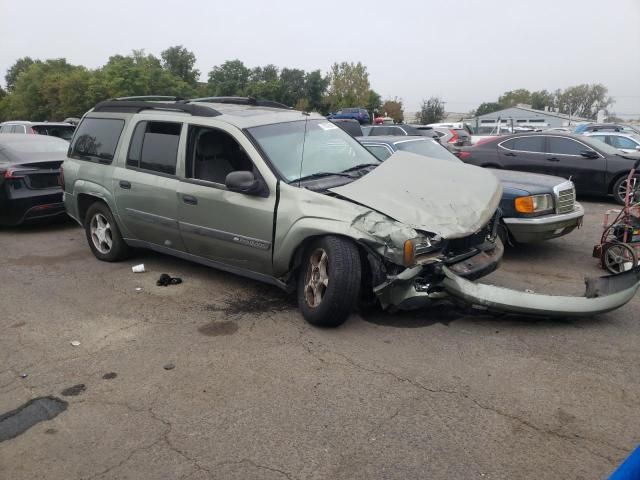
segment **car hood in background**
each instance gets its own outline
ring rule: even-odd
[[[536,190],[541,189],[550,190],[555,186],[567,182],[565,178],[547,175],[508,170],[496,169],[487,169],[490,171],[499,179],[504,187],[509,187],[527,191],[533,187],[537,187]]]
[[[473,234],[490,221],[500,201],[502,189],[496,177],[488,170],[456,162],[434,159],[406,152],[399,151],[366,175],[346,185],[329,189],[334,193],[384,214],[415,229],[439,234],[446,238],[458,238]]]

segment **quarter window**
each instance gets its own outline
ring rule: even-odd
[[[124,121],[119,119],[95,118],[85,118],[80,125],[70,148],[70,157],[83,160],[91,160],[109,163],[113,160],[119,139],[124,126]]]
[[[130,143],[127,161],[127,166],[171,175],[175,175],[179,140],[182,124],[178,123],[144,121],[137,124]]]
[[[549,137],[549,153],[565,155],[572,155],[579,156],[581,152],[588,149],[588,148],[581,144],[573,140],[565,138],[559,137]]]

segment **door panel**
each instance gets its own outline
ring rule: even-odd
[[[500,163],[504,168],[521,171],[548,174],[553,175],[555,172],[555,165],[551,162],[547,161],[545,151],[545,136],[525,136],[523,137],[515,137],[499,144],[498,149],[498,154]]]
[[[575,185],[577,193],[601,193],[604,188],[606,171],[606,160],[600,155],[596,158],[587,158],[581,155],[581,152],[587,150],[594,152],[591,148],[584,144],[573,139],[560,137],[549,137],[548,148],[548,160],[555,159],[556,169],[556,175],[572,180]]]

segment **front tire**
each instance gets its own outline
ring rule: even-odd
[[[87,240],[92,251],[95,257],[102,261],[113,262],[119,261],[125,259],[129,253],[129,247],[124,241],[118,227],[108,206],[102,202],[96,202],[90,206],[85,217],[85,231]]]
[[[352,311],[359,297],[362,271],[359,253],[355,244],[348,240],[335,236],[325,236],[312,241],[304,253],[301,267],[299,273],[297,294],[299,307],[305,319],[313,325],[324,327],[336,327],[344,323]]]

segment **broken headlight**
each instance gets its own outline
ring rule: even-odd
[[[411,239],[405,241],[403,247],[403,262],[404,266],[408,267],[415,264],[423,256],[435,252],[439,252],[442,247],[442,237],[437,235],[432,237],[426,236],[422,236]]]

